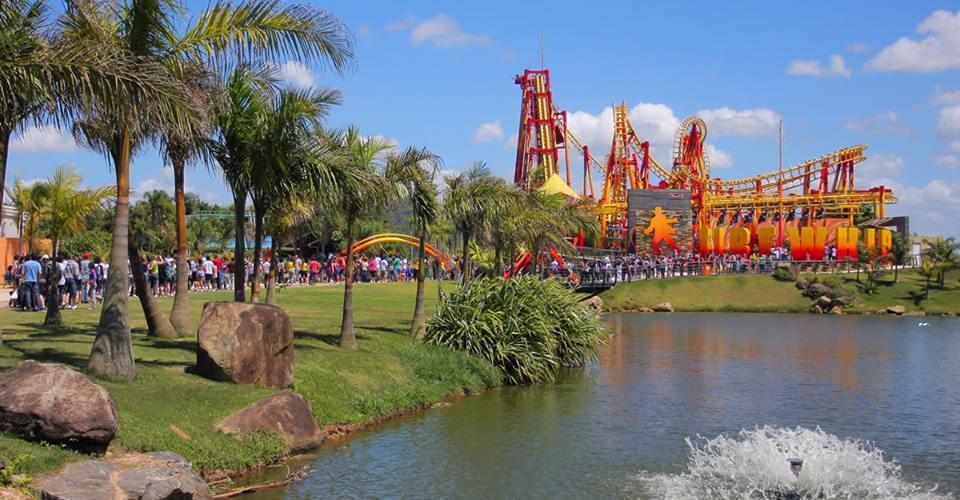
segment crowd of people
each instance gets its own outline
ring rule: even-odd
[[[61,308],[69,310],[85,305],[95,308],[102,300],[110,265],[99,257],[91,258],[88,253],[72,257],[62,252],[53,260],[47,255],[14,256],[14,263],[8,266],[3,280],[12,287],[9,305],[25,311],[45,311],[51,287],[56,280],[58,304]],[[333,284],[341,283],[345,280],[346,258],[343,254],[327,253],[304,259],[298,255],[286,256],[277,260],[276,279],[279,286]],[[357,253],[354,257],[354,280],[358,282],[402,282],[416,279],[417,260],[401,254],[373,254]],[[188,291],[201,292],[234,289],[236,276],[234,259],[225,255],[203,256],[186,259]],[[172,255],[141,257],[144,279],[151,294],[157,297],[175,295],[178,275],[176,258]],[[459,278],[455,258],[453,269],[446,269],[438,260],[430,258],[425,272],[428,278]],[[260,282],[264,283],[271,274],[272,259],[267,256],[261,262]],[[251,285],[254,272],[253,260],[246,258],[243,273],[247,286]],[[136,292],[132,267],[128,266],[128,292],[132,297]],[[59,272],[54,274],[54,264]]]
[[[41,256],[34,254],[14,257],[14,263],[8,266],[4,274],[5,281],[13,285],[9,299],[9,305],[27,311],[42,311],[46,309],[48,297],[55,291],[55,297],[60,308],[69,310],[78,308],[82,305],[88,305],[93,309],[102,298],[106,284],[106,278],[109,265],[99,257],[92,258],[86,253],[72,257],[62,252],[53,258],[45,254]]]

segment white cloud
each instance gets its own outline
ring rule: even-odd
[[[930,106],[944,106],[956,104],[960,104],[960,90],[945,91],[940,86],[936,86],[933,94],[929,99]]]
[[[911,231],[923,235],[947,235],[960,236],[960,182],[949,183],[942,180],[934,180],[921,187],[907,187],[896,183],[884,185],[891,187],[900,202],[887,208],[887,214],[902,214],[910,217]]]
[[[848,45],[845,50],[855,53],[864,53],[869,51],[870,47],[862,41],[858,41]]]
[[[145,193],[156,190],[161,190],[166,192],[172,196],[174,193],[174,173],[171,165],[164,165],[160,170],[137,184],[135,188],[131,189],[131,197],[134,202],[142,199]],[[185,182],[184,188],[185,192],[197,194],[202,199],[206,201],[215,202],[221,197],[218,194],[211,191],[205,191],[201,192],[197,190],[196,186],[189,182]],[[187,177],[188,181],[192,177],[188,173]]]
[[[937,127],[939,132],[944,136],[950,138],[960,138],[960,105],[955,105],[942,109],[940,112]]]
[[[960,168],[960,156],[956,155],[947,154],[941,155],[934,158],[934,162],[936,165],[950,169],[955,169]]]
[[[797,60],[791,61],[786,70],[786,75],[797,76],[824,77],[838,77],[849,78],[853,73],[846,67],[845,60],[841,55],[835,54],[829,57],[829,66],[824,66],[821,60]]]
[[[717,148],[712,144],[705,144],[705,152],[709,159],[711,170],[716,169],[727,169],[733,166],[734,162],[732,154]]]
[[[496,121],[494,122],[484,123],[480,125],[473,135],[472,142],[478,144],[504,140],[505,134],[500,121]]]
[[[852,115],[844,125],[848,130],[865,131],[875,133],[890,133],[902,137],[909,137],[912,133],[912,129],[899,123],[899,117],[894,111],[890,111],[868,116]]]
[[[941,180],[934,180],[923,186],[905,186],[898,178],[909,169],[904,159],[894,154],[879,154],[871,156],[856,167],[856,187],[863,189],[881,186],[891,189],[898,199],[898,203],[887,207],[887,215],[906,215],[910,217],[911,230],[923,235],[960,235],[960,182],[951,183]]]
[[[443,13],[439,13],[435,16],[422,21],[408,14],[404,19],[392,22],[387,25],[386,29],[392,31],[402,31],[411,30],[410,41],[413,45],[429,43],[436,47],[443,48],[456,48],[470,46],[485,46],[491,44],[491,40],[487,35],[465,32],[454,19]]]
[[[651,146],[651,155],[665,167],[669,169],[672,164],[672,150],[674,137],[681,121],[670,107],[663,104],[649,103],[639,103],[628,110],[628,116],[641,141],[649,141]],[[614,120],[612,107],[607,106],[598,115],[578,110],[568,114],[568,128],[578,139],[590,148],[591,156],[602,164],[609,152],[613,136],[613,128]],[[712,168],[722,169],[732,167],[733,159],[732,154],[721,150],[708,143],[705,148],[710,160]]]
[[[11,151],[21,153],[41,153],[58,152],[63,153],[72,152],[78,150],[79,148],[71,134],[56,127],[51,125],[39,127],[34,126],[26,128],[17,134],[17,138],[11,143]]]
[[[305,65],[297,61],[288,61],[279,67],[279,73],[281,80],[291,87],[298,89],[305,89],[315,86],[315,80],[313,72]]]
[[[779,115],[770,109],[763,108],[743,110],[736,110],[726,107],[698,111],[697,115],[705,121],[710,135],[750,138],[761,138],[776,137],[779,129]]]
[[[506,149],[516,149],[519,139],[519,133],[515,132],[508,137],[504,140],[503,144]]]
[[[902,171],[905,165],[905,161],[902,157],[892,154],[884,154],[883,153],[870,156],[855,168],[855,181],[858,187],[865,189],[874,187],[878,185],[889,185],[892,179],[897,178]]]
[[[956,13],[940,10],[933,13],[918,26],[917,33],[925,36],[918,40],[903,36],[893,44],[886,47],[866,64],[866,69],[880,71],[899,71],[927,73],[960,68],[960,10]]]

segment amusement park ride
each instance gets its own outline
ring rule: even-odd
[[[877,217],[885,217],[885,204],[897,202],[890,189],[881,186],[864,190],[854,188],[854,167],[864,160],[865,145],[852,146],[776,171],[741,179],[722,179],[711,176],[709,159],[703,145],[707,135],[707,124],[697,116],[685,119],[674,136],[672,168],[665,168],[651,154],[650,144],[635,131],[629,119],[626,104],[614,105],[613,141],[603,164],[568,129],[567,114],[556,106],[551,89],[550,70],[528,70],[514,78],[522,93],[514,183],[526,190],[538,189],[552,193],[561,193],[572,199],[593,199],[603,238],[595,246],[613,249],[640,247],[643,227],[629,227],[631,211],[642,220],[644,212],[652,212],[654,207],[629,207],[629,190],[668,190],[674,197],[689,196],[691,208],[684,220],[689,221],[687,250],[708,253],[747,253],[758,247],[762,253],[788,242],[795,260],[822,258],[824,245],[837,245],[839,258],[856,257],[857,242],[862,240],[869,249],[885,254],[891,243],[893,234],[883,229],[865,229],[862,234],[854,225],[854,217],[870,206]],[[581,192],[572,189],[571,155],[582,160]],[[594,190],[594,171],[601,176],[602,188],[598,198]]]

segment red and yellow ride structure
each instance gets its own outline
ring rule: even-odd
[[[651,144],[636,132],[631,123],[626,103],[613,104],[613,138],[604,162],[599,162],[590,149],[573,135],[567,126],[567,113],[556,106],[551,88],[550,70],[526,70],[514,79],[522,94],[514,182],[524,190],[536,189],[594,201],[603,240],[595,243],[600,247],[626,249],[631,245],[627,199],[628,189],[682,189],[690,192],[694,236],[691,250],[703,253],[747,253],[756,248],[764,253],[788,240],[795,260],[821,259],[825,245],[837,245],[839,258],[856,257],[857,242],[862,240],[869,248],[885,255],[890,246],[893,234],[885,230],[864,229],[863,234],[854,225],[854,218],[870,206],[877,217],[885,217],[886,206],[897,201],[891,190],[884,186],[862,189],[855,188],[855,166],[865,160],[866,145],[851,146],[784,168],[751,177],[727,179],[712,176],[706,147],[707,125],[700,117],[690,117],[682,122],[673,141],[671,169],[664,167],[651,155]],[[574,191],[571,161],[581,161],[580,192]],[[594,188],[594,173],[599,175],[602,188],[597,192]]]

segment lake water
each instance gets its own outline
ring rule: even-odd
[[[309,477],[286,488],[258,493],[256,498],[391,497],[411,498],[636,498],[762,495],[778,484],[803,486],[828,496],[948,496],[960,494],[960,320],[953,318],[898,318],[851,316],[695,314],[613,314],[606,316],[613,333],[596,364],[565,373],[556,383],[524,388],[504,388],[404,419],[326,446],[312,461]],[[806,462],[798,478],[793,477],[785,458],[796,453]],[[692,458],[687,438],[699,450]]]

